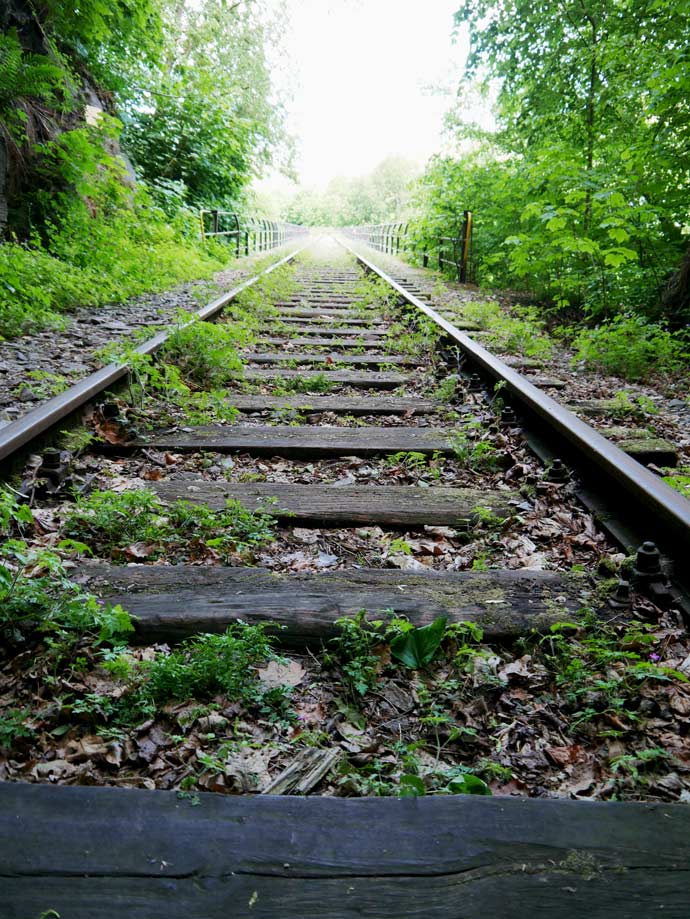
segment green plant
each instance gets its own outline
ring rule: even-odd
[[[630,776],[634,782],[644,781],[644,774],[672,761],[673,757],[663,748],[653,747],[640,750],[633,754],[625,754],[611,759],[611,768],[614,773],[624,773]]]
[[[631,399],[630,395],[626,391],[622,390],[616,392],[611,400],[608,408],[608,412],[612,417],[620,419],[633,418],[643,420],[650,416],[658,414],[658,409],[653,401],[648,397],[641,395],[635,397]]]
[[[248,329],[241,324],[219,324],[192,319],[184,313],[179,319],[180,327],[170,336],[161,349],[162,355],[166,361],[175,365],[186,383],[210,389],[216,389],[237,376],[241,376],[243,363],[236,349],[249,343],[250,335]]]
[[[403,538],[399,537],[392,540],[388,547],[389,554],[404,554],[408,556],[412,554],[412,549],[409,543]]]
[[[167,554],[183,553],[188,555],[211,550],[229,555],[257,546],[273,538],[274,519],[268,508],[251,512],[239,502],[229,499],[223,509],[213,510],[205,505],[179,499],[167,507],[153,492],[142,489],[135,492],[95,492],[78,502],[65,521],[64,531],[67,535],[87,541],[94,549],[111,553],[115,559],[124,560],[134,552],[135,557],[154,558]]]
[[[411,628],[393,638],[390,642],[390,647],[392,655],[408,667],[418,669],[425,667],[433,660],[444,638],[447,621],[447,617],[439,617],[427,626]]]
[[[687,346],[683,338],[670,332],[660,324],[650,322],[640,315],[621,314],[594,328],[584,329],[578,333],[573,343],[576,352],[573,360],[583,362],[587,366],[620,376],[630,380],[638,380],[653,372],[669,372],[683,369],[687,360]]]
[[[332,390],[335,384],[328,377],[325,373],[318,373],[311,376],[298,376],[282,379],[279,386],[274,387],[275,394],[280,395],[292,392],[307,393],[311,393],[328,392]]]
[[[686,466],[682,466],[676,469],[670,468],[665,470],[666,474],[663,477],[663,481],[668,485],[686,496],[690,498],[690,467]]]
[[[458,390],[459,374],[449,374],[440,382],[432,394],[434,398],[444,403],[448,403],[456,401],[458,397],[457,388]]]
[[[496,301],[468,301],[464,306],[463,318],[478,325],[482,329],[489,331],[491,344],[513,354],[520,354],[530,358],[550,357],[554,346],[544,333],[544,324],[538,318],[537,311],[533,309],[513,307],[510,314],[506,313]]]
[[[356,695],[363,696],[373,687],[377,679],[380,660],[374,649],[382,643],[382,637],[377,629],[381,622],[366,622],[367,611],[362,609],[353,617],[342,617],[336,620],[336,625],[340,630],[339,634],[328,642],[328,650],[324,656],[324,664],[339,666],[345,686]]]
[[[426,454],[415,451],[400,451],[386,457],[386,463],[391,466],[401,466],[412,472],[417,472],[426,467],[430,459]]]
[[[8,709],[0,713],[0,749],[10,749],[18,739],[31,737],[34,731],[25,724],[25,723],[30,714],[29,710]]]
[[[467,431],[458,430],[453,432],[450,439],[451,447],[456,458],[459,462],[474,470],[495,468],[497,461],[497,449],[489,439],[471,439]]]
[[[64,376],[47,371],[37,370],[28,371],[25,375],[29,382],[22,382],[16,389],[19,391],[25,390],[32,395],[42,399],[50,398],[57,395],[67,389],[71,382]]]
[[[229,627],[225,633],[200,635],[186,641],[170,652],[159,652],[150,660],[139,663],[134,675],[132,692],[140,705],[142,700],[158,707],[173,699],[182,700],[209,700],[219,694],[231,701],[236,700],[249,704],[259,704],[266,696],[258,676],[257,668],[267,661],[280,659],[273,650],[271,640],[262,624],[254,625],[238,622]],[[284,700],[284,692],[280,692],[280,699]]]
[[[67,645],[87,635],[99,642],[110,641],[133,630],[130,618],[121,606],[104,604],[71,580],[57,552],[47,549],[29,547],[23,539],[7,538],[0,550],[0,632],[14,642],[24,641],[31,633],[47,635],[56,647],[61,643]],[[33,521],[30,509],[24,505],[19,505],[9,492],[0,490],[0,531],[7,535],[17,528],[21,534]]]

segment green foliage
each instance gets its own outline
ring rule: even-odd
[[[477,324],[480,328],[491,332],[491,343],[512,354],[519,354],[531,358],[550,357],[554,347],[544,333],[544,323],[537,318],[537,310],[515,307],[509,315],[494,301],[468,301],[463,308],[463,318]]]
[[[454,431],[451,438],[451,444],[455,457],[459,462],[476,471],[495,468],[497,459],[496,454],[496,448],[490,440],[474,436],[477,432],[469,426],[467,429]]]
[[[631,399],[629,392],[622,390],[616,392],[612,398],[606,413],[617,419],[624,419],[633,418],[639,420],[644,420],[654,415],[658,414],[659,411],[653,400],[641,394]]]
[[[153,207],[145,191],[141,189],[129,205],[104,210],[95,215],[89,213],[83,201],[65,201],[60,222],[51,227],[47,248],[35,241],[33,248],[11,243],[0,244],[0,336],[11,337],[42,328],[65,324],[61,313],[80,306],[95,306],[170,287],[178,282],[210,276],[224,264],[194,240],[183,215],[173,223],[167,222],[162,213]]]
[[[670,372],[682,369],[687,365],[688,348],[685,339],[678,335],[670,332],[660,324],[650,322],[638,315],[622,314],[592,329],[586,328],[578,333],[573,343],[576,352],[574,362],[582,361],[588,367],[617,375],[629,380],[639,380],[654,372]]]
[[[469,29],[472,47],[456,108],[448,119],[463,157],[434,157],[415,195],[419,216],[415,221],[412,250],[434,252],[440,235],[457,235],[465,207],[476,214],[474,246],[482,282],[495,286],[526,287],[558,308],[573,307],[604,318],[624,309],[659,315],[655,304],[661,285],[687,248],[687,202],[690,177],[685,166],[690,130],[684,101],[690,89],[689,72],[677,39],[685,30],[690,7],[687,0],[613,4],[600,0],[549,2],[537,6],[525,0],[504,4],[491,0],[464,0],[455,16],[458,28]],[[497,91],[496,129],[490,133],[470,121],[474,97],[490,87]]]
[[[215,511],[203,505],[179,499],[166,507],[152,491],[143,490],[117,493],[112,491],[94,492],[77,504],[65,521],[64,532],[68,536],[85,541],[94,551],[110,553],[115,559],[126,561],[131,555],[152,559],[167,555],[191,557],[212,551],[226,557],[258,546],[273,538],[274,519],[267,510],[250,511],[237,501],[228,499],[225,509]]]
[[[185,7],[183,14],[171,3],[165,15],[166,40],[162,48],[162,66],[151,74],[144,89],[152,94],[135,93],[125,108],[125,142],[140,175],[153,185],[167,190],[174,182],[188,203],[230,205],[239,201],[253,176],[270,163],[290,169],[291,144],[285,135],[281,88],[271,82],[269,55],[275,52],[284,30],[281,12],[264,2],[251,4],[228,4],[221,0],[207,0],[202,4]]]
[[[27,738],[33,735],[33,730],[24,724],[30,714],[29,710],[8,709],[0,713],[0,750],[5,749],[10,749],[19,738]]]
[[[236,201],[261,166],[273,162],[287,166],[289,152],[283,129],[284,113],[270,78],[267,57],[282,35],[279,15],[263,0],[250,4],[227,4],[222,0],[209,0],[185,9],[166,0],[85,0],[76,7],[50,0],[22,14],[11,5],[0,20],[18,28],[0,35],[0,136],[9,152],[10,241],[0,246],[0,337],[60,324],[60,313],[79,305],[96,306],[209,275],[226,264],[228,248],[215,240],[203,248],[198,239],[198,220],[190,204]],[[101,111],[95,124],[85,124],[84,107],[94,87],[126,124],[125,138],[146,182],[134,188],[119,149],[121,122]]]
[[[0,493],[0,532],[5,539],[0,551],[0,635],[14,642],[24,641],[31,633],[42,633],[51,636],[52,641],[68,644],[87,634],[99,641],[108,641],[133,629],[127,613],[119,606],[103,605],[81,587],[71,581],[59,554],[49,549],[30,548],[22,538],[33,525],[32,511],[25,505],[19,505],[10,491],[4,490]],[[59,551],[64,544],[58,544]]]
[[[41,107],[47,106],[62,110],[70,99],[72,89],[67,71],[59,56],[54,55],[52,59],[45,55],[28,53],[23,50],[15,30],[0,34],[0,135],[10,147],[15,156],[29,153],[27,149],[30,140],[35,140],[40,128]]]
[[[666,475],[662,477],[665,483],[690,499],[690,467],[684,466],[676,469],[665,469]]]
[[[332,381],[328,379],[328,375],[324,373],[318,373],[311,376],[297,376],[290,378],[285,378],[281,380],[279,385],[274,387],[274,394],[279,395],[295,392],[300,393],[323,393],[331,391],[335,385]]]
[[[567,623],[552,625],[549,635],[540,640],[543,653],[556,686],[563,695],[566,705],[576,716],[576,723],[587,722],[604,713],[613,713],[634,723],[638,717],[635,710],[639,702],[639,689],[646,681],[687,683],[688,679],[683,673],[657,664],[649,658],[649,650],[655,641],[652,628],[637,623],[619,630],[587,612],[579,624]]]
[[[64,376],[47,371],[37,370],[29,371],[25,374],[26,382],[22,382],[17,388],[18,391],[24,390],[41,399],[46,399],[54,396],[62,392],[68,388],[70,384],[69,380]]]
[[[200,635],[186,641],[169,653],[159,652],[152,660],[140,663],[137,673],[138,692],[159,706],[171,700],[209,700],[219,693],[231,701],[256,702],[263,696],[256,668],[267,661],[278,659],[262,624],[253,626],[240,622],[230,626],[225,633]]]
[[[655,768],[667,766],[674,759],[669,752],[659,747],[653,747],[640,750],[633,754],[627,754],[616,757],[611,761],[612,772],[627,774],[637,783],[644,783],[647,773],[653,772]]]
[[[419,669],[428,665],[436,655],[445,634],[447,617],[438,617],[433,622],[426,626],[410,629],[394,637],[390,643],[390,649],[393,656],[412,669]]]
[[[246,345],[249,338],[249,332],[239,324],[221,324],[199,321],[189,322],[189,316],[184,316],[185,325],[177,330],[166,342],[161,351],[163,358],[175,365],[187,382],[206,388],[217,388],[242,373],[242,361],[237,351],[237,347]]]
[[[382,643],[381,635],[376,631],[376,623],[366,621],[366,610],[362,609],[353,617],[342,617],[335,621],[340,630],[339,636],[329,641],[329,649],[324,656],[324,662],[327,666],[333,664],[339,667],[345,686],[356,696],[364,696],[374,685],[377,678],[380,659],[374,649]]]

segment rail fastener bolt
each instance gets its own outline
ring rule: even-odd
[[[517,416],[511,405],[506,405],[501,409],[500,420],[501,424],[507,426],[515,426],[517,423]]]
[[[469,392],[477,392],[481,391],[483,387],[481,378],[477,373],[469,375],[467,382],[467,388]]]
[[[630,607],[631,601],[631,586],[629,581],[622,579],[618,581],[614,591],[608,599],[609,606],[615,609],[626,609]]]
[[[38,470],[38,476],[49,481],[54,485],[57,486],[64,482],[68,474],[68,465],[63,462],[61,451],[53,447],[47,447],[41,455],[41,464]]]
[[[569,481],[570,477],[570,473],[567,467],[560,458],[554,458],[546,473],[545,477],[548,482],[557,484],[561,484]]]
[[[120,417],[120,409],[118,403],[111,401],[106,401],[99,406],[100,412],[104,420],[114,420]]]
[[[661,564],[661,553],[653,541],[647,540],[638,548],[633,569],[633,584],[659,607],[667,607],[673,598],[669,588],[667,578]]]

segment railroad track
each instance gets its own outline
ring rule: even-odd
[[[668,582],[667,567],[684,556],[690,521],[684,502],[629,457],[566,412],[515,370],[494,358],[465,330],[438,314],[405,277],[391,278],[367,257],[332,246],[295,264],[292,292],[279,298],[243,354],[245,372],[227,386],[228,400],[240,414],[232,423],[193,425],[181,410],[147,429],[121,396],[100,401],[90,420],[100,438],[71,460],[49,449],[23,481],[44,529],[88,540],[95,557],[77,563],[75,578],[107,604],[122,604],[135,618],[134,642],[144,656],[168,653],[160,647],[243,623],[268,625],[307,681],[320,672],[320,649],[338,647],[342,617],[403,615],[417,630],[439,622],[482,631],[483,641],[506,647],[529,634],[554,635],[588,606],[605,624],[664,618],[682,632],[685,597],[681,578]],[[50,910],[70,919],[106,919],[125,909],[132,916],[388,917],[525,916],[528,912],[630,916],[684,915],[689,815],[681,804],[577,801],[554,797],[369,797],[337,762],[368,763],[371,726],[360,727],[350,699],[328,715],[306,688],[299,695],[313,739],[292,755],[284,742],[262,786],[256,759],[243,773],[251,795],[197,795],[201,789],[238,791],[209,766],[198,783],[181,753],[184,741],[160,741],[146,761],[145,744],[122,766],[130,784],[183,792],[91,787],[82,738],[78,757],[47,757],[42,769],[8,766],[0,790],[0,864],[9,918],[28,919]],[[246,509],[244,544],[203,535],[200,517],[189,511],[179,539],[114,541],[94,529],[93,519],[122,493],[150,494],[160,533],[181,506],[221,514],[229,507]],[[127,374],[124,365],[104,370],[0,433],[0,456],[9,459]],[[378,695],[401,737],[421,698],[414,684],[388,679]],[[619,557],[648,541],[628,570],[635,584],[606,585],[592,573],[602,556]],[[232,736],[230,716],[217,704],[206,710],[205,750],[219,746],[214,731]],[[95,492],[110,496],[87,508],[76,525],[65,498],[68,484],[87,502]],[[112,747],[100,746],[106,780],[118,784]],[[201,312],[204,319],[231,310],[236,291]],[[525,794],[539,794],[538,767],[522,776]],[[520,657],[511,657],[513,669],[493,681],[520,679]],[[140,349],[147,354],[164,343],[160,336]],[[244,746],[260,753],[259,731]],[[452,741],[458,763],[466,754]]]

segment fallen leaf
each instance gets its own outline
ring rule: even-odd
[[[258,670],[258,675],[262,684],[269,689],[281,686],[296,686],[303,680],[306,672],[298,660],[290,660],[283,662],[272,660],[265,667]]]

